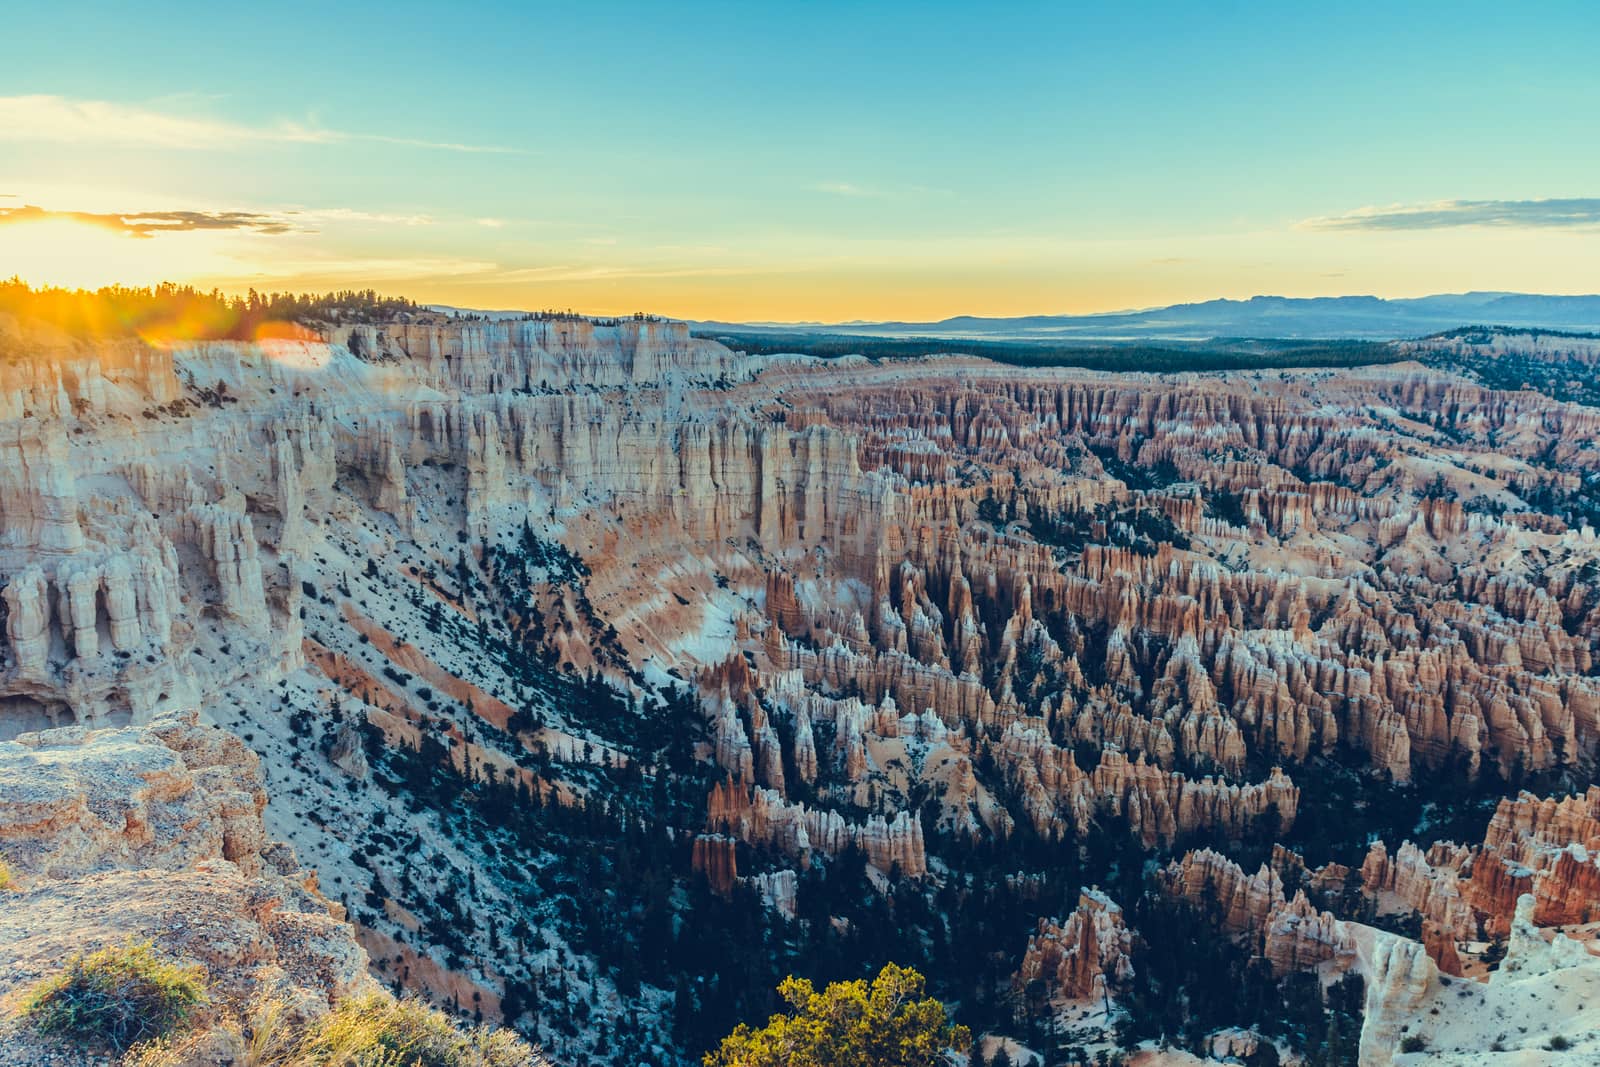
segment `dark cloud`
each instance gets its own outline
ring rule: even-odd
[[[201,231],[240,231],[276,235],[294,232],[296,228],[283,218],[267,214],[237,211],[214,212],[198,211],[168,211],[121,213],[103,213],[51,210],[32,205],[0,209],[0,225],[47,220],[68,220],[104,228],[136,238],[149,238],[159,234]]]
[[[1530,200],[1452,200],[1423,205],[1364,208],[1341,215],[1309,220],[1302,225],[1309,229],[1387,231],[1425,230],[1473,226],[1508,228],[1548,228],[1600,226],[1600,198],[1559,198]]]

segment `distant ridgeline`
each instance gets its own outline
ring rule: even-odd
[[[736,351],[758,356],[796,354],[827,358],[858,356],[875,361],[960,353],[1018,367],[1078,367],[1100,371],[1161,373],[1367,366],[1417,360],[1436,368],[1458,370],[1495,389],[1530,388],[1560,400],[1600,406],[1600,390],[1592,373],[1600,361],[1600,335],[1525,327],[1467,326],[1410,340],[1298,339],[1219,337],[1202,340],[1139,341],[1011,340],[871,336],[769,329],[731,330],[712,328],[694,331],[694,336],[717,341]],[[323,339],[328,325],[432,324],[483,320],[490,316],[469,311],[428,307],[407,298],[382,295],[372,289],[311,293],[249,291],[243,297],[168,283],[146,288],[114,286],[93,290],[33,287],[16,278],[0,282],[0,314],[82,339],[141,338],[151,341],[212,340]],[[581,320],[600,327],[620,325],[621,319],[585,317],[567,309],[523,313],[524,320]],[[630,320],[660,323],[660,317],[639,313]]]
[[[1107,343],[972,340],[930,337],[888,338],[843,334],[783,333],[764,330],[759,332],[696,331],[696,335],[716,340],[734,349],[760,355],[801,354],[831,359],[856,354],[872,360],[911,358],[943,354],[971,355],[1018,367],[1077,367],[1116,372],[1168,372],[1311,367],[1344,367],[1391,363],[1408,358],[1388,342],[1353,340],[1275,340],[1220,338],[1199,342],[1171,342],[1155,345],[1141,342]]]
[[[873,362],[948,354],[971,355],[1018,367],[1077,367],[1103,371],[1160,373],[1369,366],[1417,360],[1431,367],[1461,372],[1489,387],[1506,390],[1530,389],[1559,400],[1600,407],[1600,385],[1593,371],[1600,365],[1600,334],[1492,325],[1462,327],[1410,340],[1214,338],[1202,341],[1116,342],[985,340],[930,337],[882,337],[763,329],[746,333],[712,329],[694,331],[695,336],[713,339],[733,349],[755,355],[803,354],[822,358],[861,356]]]

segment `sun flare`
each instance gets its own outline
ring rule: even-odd
[[[183,281],[226,265],[217,254],[212,234],[188,234],[140,239],[81,222],[64,219],[47,219],[0,227],[0,275],[21,277],[34,284],[78,288],[96,288],[113,284],[143,286],[169,280]]]

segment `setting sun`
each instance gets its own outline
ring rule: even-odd
[[[171,279],[183,279],[224,268],[227,261],[216,252],[214,235],[201,233],[157,238],[140,238],[88,223],[68,219],[50,218],[0,228],[0,265],[6,275],[18,275],[37,284],[90,288],[115,284],[148,285]]]

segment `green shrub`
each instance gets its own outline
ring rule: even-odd
[[[1426,1049],[1427,1045],[1426,1039],[1419,1035],[1409,1035],[1402,1040],[1400,1046],[1400,1052],[1405,1053],[1419,1052]]]
[[[1546,1046],[1548,1050],[1557,1051],[1565,1051],[1571,1048],[1572,1042],[1563,1035],[1555,1035],[1550,1040]]]
[[[208,1000],[203,969],[197,965],[178,963],[158,955],[149,941],[130,941],[89,954],[73,956],[60,974],[40,982],[24,999],[20,1012],[43,1034],[57,1035],[82,1044],[106,1046],[120,1053],[138,1041],[159,1037],[188,1024]]]

